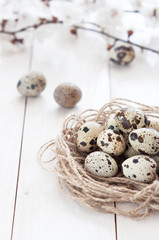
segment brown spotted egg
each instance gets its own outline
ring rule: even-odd
[[[39,95],[45,88],[46,84],[46,79],[44,75],[40,72],[36,72],[32,71],[34,72],[27,73],[20,78],[17,85],[17,89],[19,92],[21,94],[28,97],[35,97]]]
[[[123,136],[125,140],[126,148],[124,154],[125,158],[130,158],[131,157],[139,154],[131,145],[129,141],[129,134],[125,133],[124,132]]]
[[[111,48],[111,50],[109,52],[110,60],[115,63],[121,65],[126,65],[132,62],[132,61],[135,57],[135,52],[131,45],[129,44],[123,44],[123,43],[119,45],[114,46],[116,47]]]
[[[91,152],[95,150],[97,146],[97,138],[100,133],[103,129],[103,128],[99,123],[92,121],[88,122],[87,122],[80,127],[77,134],[77,146],[80,151],[87,153]]]
[[[156,130],[148,128],[142,128],[132,131],[129,135],[129,141],[133,148],[140,153],[145,154],[154,155],[158,153],[159,151],[159,132],[156,131]]]
[[[117,172],[118,171],[118,167],[116,161],[109,155],[103,152],[97,151],[91,153],[86,157],[85,162],[85,169],[89,172],[95,175],[105,177],[110,177],[114,176]]]
[[[143,182],[150,182],[154,179],[156,175],[157,165],[156,163],[151,157],[143,155],[138,155],[130,158],[129,158],[122,163],[122,167],[123,173],[125,177],[136,181]]]
[[[159,174],[159,152],[157,155],[153,155],[151,156],[155,161],[157,165],[157,170]]]
[[[71,108],[75,106],[80,100],[82,96],[82,92],[80,88],[76,85],[74,83],[66,82],[67,83],[63,83],[59,85],[58,85],[54,91],[54,98],[57,103],[61,106],[67,108]]]
[[[150,128],[154,129],[159,132],[159,118],[151,117],[149,115],[148,120],[148,128]]]
[[[125,148],[125,141],[123,136],[118,132],[114,131],[110,129],[106,130],[105,130],[100,133],[97,140],[97,144],[102,151],[114,156],[118,156],[122,154],[124,152]]]
[[[109,129],[117,131],[119,131],[119,128],[114,118],[114,115],[110,115],[105,124],[105,129]]]
[[[126,149],[124,153],[125,158],[128,158],[139,154],[138,151],[135,150],[130,144],[130,142],[127,146],[126,144]]]
[[[115,115],[115,120],[120,130],[125,133],[130,133],[132,130],[140,128],[146,127],[147,123],[147,119],[144,113],[139,110],[132,108],[121,108]]]

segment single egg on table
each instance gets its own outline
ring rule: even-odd
[[[89,172],[95,175],[105,177],[110,177],[114,176],[117,172],[118,171],[118,167],[116,161],[109,155],[103,152],[97,151],[91,153],[86,157],[85,162],[85,169]]]
[[[77,146],[80,151],[87,153],[91,152],[95,150],[97,146],[97,138],[100,133],[103,129],[103,128],[99,123],[92,121],[84,123],[78,130],[77,135]]]
[[[122,65],[127,65],[131,63],[135,57],[135,52],[133,48],[130,44],[126,44],[123,43],[119,44],[111,48],[111,50],[109,52],[109,57],[111,61],[117,64]]]
[[[32,71],[32,72],[24,74],[20,79],[18,82],[17,87],[18,92],[24,96],[31,97],[35,97],[37,96],[45,89],[46,85],[46,79],[44,75],[40,72]]]
[[[55,100],[60,106],[68,108],[74,107],[80,100],[82,96],[82,92],[80,88],[76,85],[72,83],[63,83],[59,85],[58,85],[54,91],[54,98]]]

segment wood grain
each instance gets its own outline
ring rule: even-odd
[[[17,92],[16,87],[18,80],[21,75],[28,70],[29,58],[29,52],[28,51],[24,52],[18,52],[17,54],[13,54],[8,52],[1,52],[0,67],[0,109],[1,113],[0,122],[0,150],[1,154],[0,167],[0,187],[1,191],[0,202],[0,222],[2,227],[0,229],[0,239],[10,239],[12,224],[14,208],[16,186],[17,178],[18,166],[19,162],[22,131],[24,111],[25,99],[20,96]]]
[[[134,61],[130,66],[126,67],[118,66],[111,64],[111,72],[110,77],[111,75],[112,96],[113,98],[120,97],[126,98],[146,104],[151,105],[158,105],[158,101],[159,99],[158,94],[159,84],[158,80],[159,70],[157,66],[159,65],[159,59],[154,56],[153,54],[145,55],[137,51],[136,55],[136,59]],[[117,217],[117,232],[118,240],[136,240],[143,239],[148,240],[152,238],[152,232],[154,237],[159,235],[159,230],[158,226],[159,216],[153,214],[143,220],[137,221],[118,216]],[[124,205],[119,204],[121,208],[130,209],[130,205],[128,203]]]
[[[109,101],[109,83],[107,66],[104,59],[95,52],[91,52],[94,39],[87,43],[83,40],[72,38],[64,44],[61,40],[63,35],[63,29],[56,34],[56,35],[42,43],[35,42],[34,46],[33,61],[32,69],[43,71],[46,75],[48,83],[45,92],[38,98],[28,99],[28,103],[26,115],[26,122],[24,132],[24,139],[22,155],[21,169],[19,181],[19,189],[17,199],[17,205],[14,230],[13,239],[39,239],[45,239],[50,240],[54,238],[58,240],[65,239],[81,239],[85,240],[89,238],[93,240],[106,240],[104,239],[115,240],[114,216],[101,214],[95,212],[77,203],[63,194],[57,182],[56,175],[43,170],[39,165],[37,161],[37,153],[40,146],[47,141],[56,137],[62,126],[63,121],[66,116],[73,111],[77,113],[88,108],[98,108],[102,106],[104,102]],[[82,89],[83,97],[77,106],[73,109],[64,109],[58,106],[53,99],[53,91],[58,84],[69,81],[74,82]]]
[[[159,217],[156,215],[152,215],[144,220],[138,221],[112,215],[99,214],[77,203],[63,194],[57,182],[56,176],[54,173],[43,170],[37,161],[37,153],[41,145],[47,141],[55,138],[61,129],[65,117],[72,112],[78,113],[88,108],[95,108],[99,109],[103,104],[109,101],[111,97],[123,97],[138,101],[145,104],[158,105],[158,79],[159,71],[158,69],[159,61],[158,57],[151,53],[147,53],[141,54],[136,48],[136,58],[130,66],[123,67],[112,64],[108,65],[105,47],[105,41],[98,36],[87,33],[80,32],[78,38],[68,34],[68,28],[54,26],[51,30],[53,30],[53,35],[47,38],[42,42],[34,41],[33,57],[28,50],[22,52],[1,54],[0,65],[0,98],[1,122],[0,127],[1,139],[0,184],[1,190],[0,221],[2,226],[0,230],[0,239],[10,239],[13,224],[12,240],[37,240],[45,239],[49,240],[54,238],[58,240],[65,239],[75,239],[84,240],[89,238],[93,240],[116,240],[138,240],[143,238],[147,240],[155,236],[159,236],[158,223]],[[47,78],[47,89],[37,98],[29,98],[27,102],[17,93],[16,84],[20,76],[28,70],[29,64],[32,70],[38,70],[43,72]],[[83,97],[76,107],[72,109],[64,109],[57,105],[53,98],[53,91],[58,84],[69,81],[75,83],[82,89]],[[129,204],[124,204],[123,208],[130,208]],[[157,47],[158,41],[155,42],[153,48]]]

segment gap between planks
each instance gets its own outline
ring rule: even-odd
[[[112,99],[112,91],[111,76],[111,63],[109,59],[108,61],[108,72],[109,86],[109,101],[113,100]],[[115,230],[115,239],[118,240],[118,232],[117,229],[118,231],[117,224],[117,214],[114,214],[114,218]],[[114,202],[114,206],[116,209],[116,202]]]
[[[117,226],[117,214],[114,214],[114,218],[115,228],[115,236],[116,240],[118,240]],[[116,202],[114,202],[114,206],[116,209]]]
[[[21,161],[23,145],[24,134],[25,124],[27,109],[28,98],[26,96],[25,99],[24,107],[23,122],[22,128],[21,141],[20,147],[19,160],[18,167],[17,178],[16,185],[15,198],[14,203],[13,216],[12,221],[11,236],[11,240],[13,240],[14,232],[14,226],[16,214],[17,199],[18,193],[19,180],[20,176]],[[113,100],[112,99],[112,92],[111,75],[111,64],[109,60],[108,62],[108,70],[109,88],[109,101]],[[33,47],[34,37],[33,35],[32,44],[30,45],[29,58],[29,62],[28,69],[30,73],[32,65],[33,57]],[[115,235],[115,239],[118,240],[117,227],[117,216],[118,215],[114,214],[114,219]],[[114,202],[114,207],[116,207],[116,202]]]
[[[11,236],[11,240],[13,239],[14,225],[16,210],[17,197],[18,193],[19,178],[20,174],[21,161],[22,151],[23,145],[24,133],[25,121],[26,117],[27,103],[27,97],[25,97],[24,109],[23,122],[22,129],[21,142],[20,146],[19,161],[18,167],[17,178],[16,185],[15,198],[14,203],[13,216],[12,221]]]
[[[18,191],[19,181],[20,174],[21,162],[22,152],[23,146],[24,132],[26,116],[27,109],[28,97],[25,97],[24,107],[23,122],[22,129],[21,140],[19,156],[18,170],[17,175],[16,188],[14,202],[13,215],[12,219],[11,236],[11,240],[13,239],[14,229],[14,225],[16,212],[17,200]],[[29,73],[31,71],[33,56],[33,49],[34,37],[34,33],[33,36],[29,51],[29,60],[28,69]]]

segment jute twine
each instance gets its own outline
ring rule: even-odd
[[[54,167],[58,177],[58,181],[63,191],[82,204],[102,213],[110,213],[119,214],[130,218],[141,219],[147,216],[152,212],[158,213],[159,209],[159,184],[158,175],[152,183],[143,183],[131,180],[124,177],[120,170],[117,175],[109,178],[99,177],[88,173],[84,168],[84,162],[86,155],[78,151],[76,144],[77,131],[81,125],[87,121],[96,121],[102,125],[104,125],[108,117],[119,109],[125,107],[134,107],[140,109],[148,116],[153,116],[159,119],[159,107],[155,106],[152,107],[129,100],[123,99],[114,99],[109,103],[104,105],[99,111],[90,109],[85,111],[78,115],[72,114],[64,120],[62,132],[58,135],[56,139],[49,142],[42,146],[39,152],[39,160],[41,165],[45,167],[51,162],[55,162]],[[50,160],[43,160],[45,154],[50,148],[54,157]],[[120,203],[129,203],[127,208]]]

